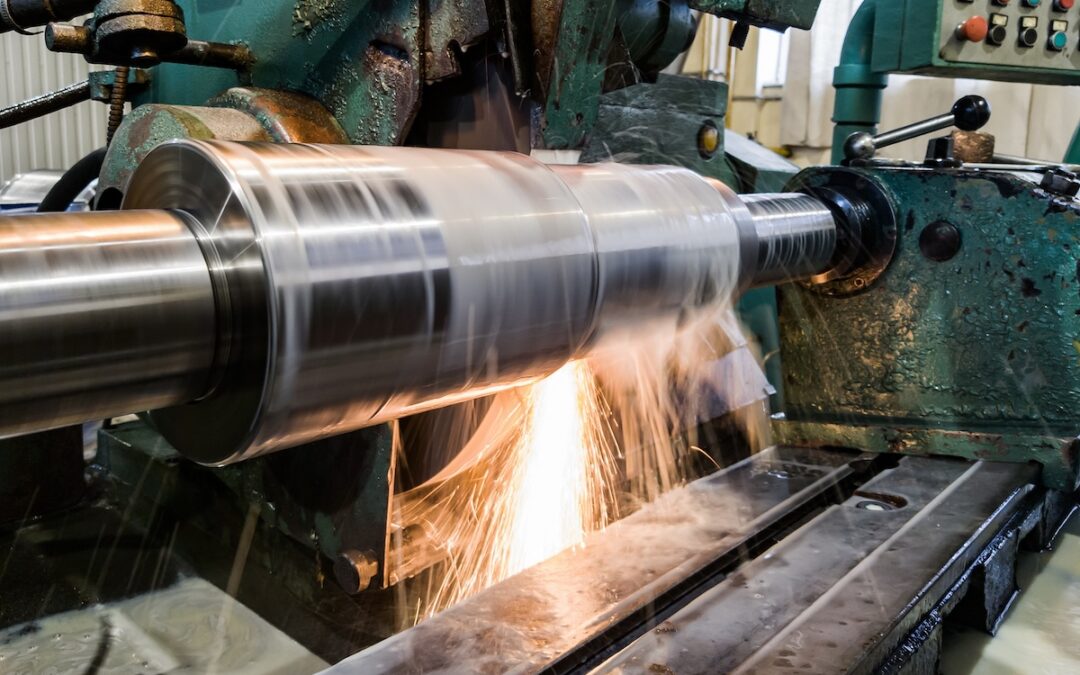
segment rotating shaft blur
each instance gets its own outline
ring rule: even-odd
[[[1,436],[149,409],[157,428],[181,453],[204,463],[223,464],[480,396],[546,376],[571,359],[644,329],[648,322],[673,321],[722,301],[750,285],[806,277],[827,269],[837,244],[832,212],[814,197],[783,194],[742,199],[722,185],[680,168],[616,165],[547,166],[518,154],[402,148],[189,142],[162,145],[143,161],[129,184],[122,212],[0,218],[0,370]]]

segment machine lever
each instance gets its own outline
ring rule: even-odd
[[[958,99],[949,112],[886,132],[874,136],[866,132],[855,132],[846,139],[844,146],[844,154],[847,159],[871,159],[878,149],[896,144],[926,134],[953,126],[965,131],[975,131],[982,127],[989,121],[991,113],[990,105],[986,99],[977,95],[969,95]]]

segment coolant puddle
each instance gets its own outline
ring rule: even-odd
[[[1056,548],[1051,552],[1023,555],[1018,562],[1018,578],[1023,591],[995,638],[972,629],[954,630],[945,634],[940,666],[941,675],[1003,675],[1041,673],[1047,675],[1080,673],[1080,518],[1075,513],[1059,537]]]

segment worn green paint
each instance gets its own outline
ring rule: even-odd
[[[304,92],[322,101],[335,116],[354,143],[391,144],[401,142],[418,106],[422,64],[419,3],[412,0],[299,0],[293,1],[243,0],[210,3],[197,0],[179,0],[190,36],[202,39],[247,44],[257,59],[249,77],[225,70],[164,63],[156,69],[150,91],[139,100],[198,106],[230,87],[242,84]]]
[[[539,79],[544,82],[542,134],[546,147],[554,149],[580,148],[596,122],[608,61],[608,54],[615,31],[618,3],[614,0],[598,2],[566,2],[562,4],[557,32],[550,47],[550,54],[537,55],[538,66],[551,69]]]
[[[689,0],[691,8],[731,19],[744,21],[756,25],[783,29],[787,27],[810,29],[816,16],[821,0]]]
[[[610,161],[638,164],[664,164],[682,166],[738,187],[737,175],[725,158],[722,141],[714,156],[704,158],[698,151],[698,134],[704,124],[712,124],[722,131],[726,112],[727,84],[679,76],[660,75],[655,84],[642,83],[604,94],[599,100],[597,120],[579,161],[583,163]]]
[[[934,428],[870,425],[866,426],[832,423],[794,422],[779,420],[773,422],[774,441],[784,445],[851,448],[869,452],[956,456],[976,460],[1019,463],[1036,462],[1042,466],[1042,482],[1053,489],[1071,492],[1077,488],[1077,449],[1080,443],[1076,438],[1064,438],[1034,434],[983,433]]]
[[[993,434],[1017,438],[1074,439],[1080,426],[1080,269],[1076,260],[1080,244],[1080,202],[1047,194],[1032,183],[1008,173],[885,168],[860,173],[879,182],[895,197],[899,226],[897,253],[886,271],[868,290],[847,298],[828,297],[796,284],[779,288],[785,409],[788,420],[804,423]],[[926,225],[944,220],[959,228],[963,244],[954,258],[934,263],[920,253],[919,237]],[[974,456],[983,443],[955,443],[940,451]],[[796,179],[800,184],[820,184],[828,171],[811,169]],[[1021,445],[1014,445],[1005,458],[1023,457]],[[1046,452],[1031,446],[1031,459],[1045,458]]]
[[[218,137],[218,132],[210,124],[228,129],[229,133],[225,137],[231,140],[270,141],[270,136],[252,119],[244,119],[244,114],[234,110],[219,110],[197,107],[149,104],[137,107],[128,114],[116,133],[107,153],[99,179],[99,192],[112,187],[123,192],[134,169],[152,149],[164,142],[176,139],[191,139],[210,140]]]

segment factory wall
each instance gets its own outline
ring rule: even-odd
[[[66,169],[86,153],[104,144],[107,115],[107,105],[97,102],[85,102],[66,110],[52,114],[13,128],[0,130],[0,182],[5,181],[17,173],[34,169]],[[57,54],[47,51],[41,35],[26,36],[15,33],[4,33],[0,38],[0,107],[4,107],[87,78],[90,67],[81,56],[73,54]]]

